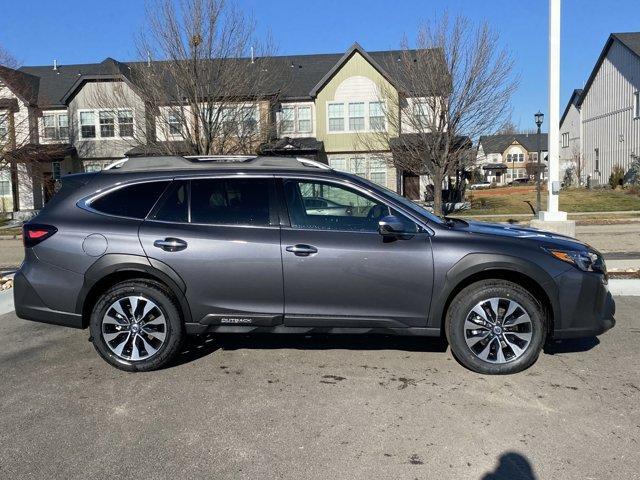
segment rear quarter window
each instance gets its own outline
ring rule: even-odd
[[[160,181],[156,182],[148,182],[131,185],[123,187],[99,197],[90,202],[90,207],[100,213],[137,219],[142,219],[146,217],[149,212],[169,183],[169,181]]]

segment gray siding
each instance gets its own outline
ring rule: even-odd
[[[616,40],[612,45],[597,74],[582,104],[584,176],[591,175],[592,181],[599,183],[607,183],[613,166],[620,165],[626,170],[640,154],[640,119],[633,119],[633,93],[640,89],[640,59]],[[599,173],[595,167],[595,150],[599,149]]]
[[[580,142],[581,121],[580,110],[572,103],[560,127],[560,147],[559,152],[561,176],[564,171],[571,166],[578,168],[577,161],[579,160],[581,147]],[[562,141],[562,136],[567,133],[569,134],[569,141],[568,146],[563,146]]]
[[[144,105],[139,96],[124,82],[87,82],[70,101],[68,110],[70,129],[70,141],[76,148],[79,156],[82,160],[101,159],[118,159],[124,157],[125,152],[137,145],[144,142],[145,122]],[[83,110],[102,109],[117,109],[120,108],[133,109],[135,138],[120,139],[122,138],[95,139],[83,140],[79,133],[79,112]]]

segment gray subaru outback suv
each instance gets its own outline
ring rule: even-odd
[[[150,157],[125,160],[106,171],[65,176],[61,189],[43,211],[24,226],[25,260],[15,277],[15,307],[19,318],[90,330],[91,339],[99,355],[116,368],[141,372],[165,366],[179,351],[186,335],[210,332],[335,333],[374,333],[447,337],[453,355],[463,365],[480,373],[503,374],[523,370],[535,362],[546,340],[591,336],[603,333],[614,325],[614,302],[608,290],[606,266],[600,253],[575,239],[524,228],[439,218],[395,193],[363,179],[306,159],[259,157],[242,161],[216,158]]]

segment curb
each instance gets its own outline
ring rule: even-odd
[[[0,315],[2,315],[14,311],[14,307],[13,290],[11,287],[10,289],[6,290],[0,292]]]
[[[640,296],[640,279],[609,279],[609,290],[613,296]]]

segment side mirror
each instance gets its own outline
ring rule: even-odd
[[[406,221],[394,215],[388,215],[379,220],[378,225],[378,230],[381,236],[400,238],[409,235],[413,235],[415,232],[415,226],[409,226]]]

